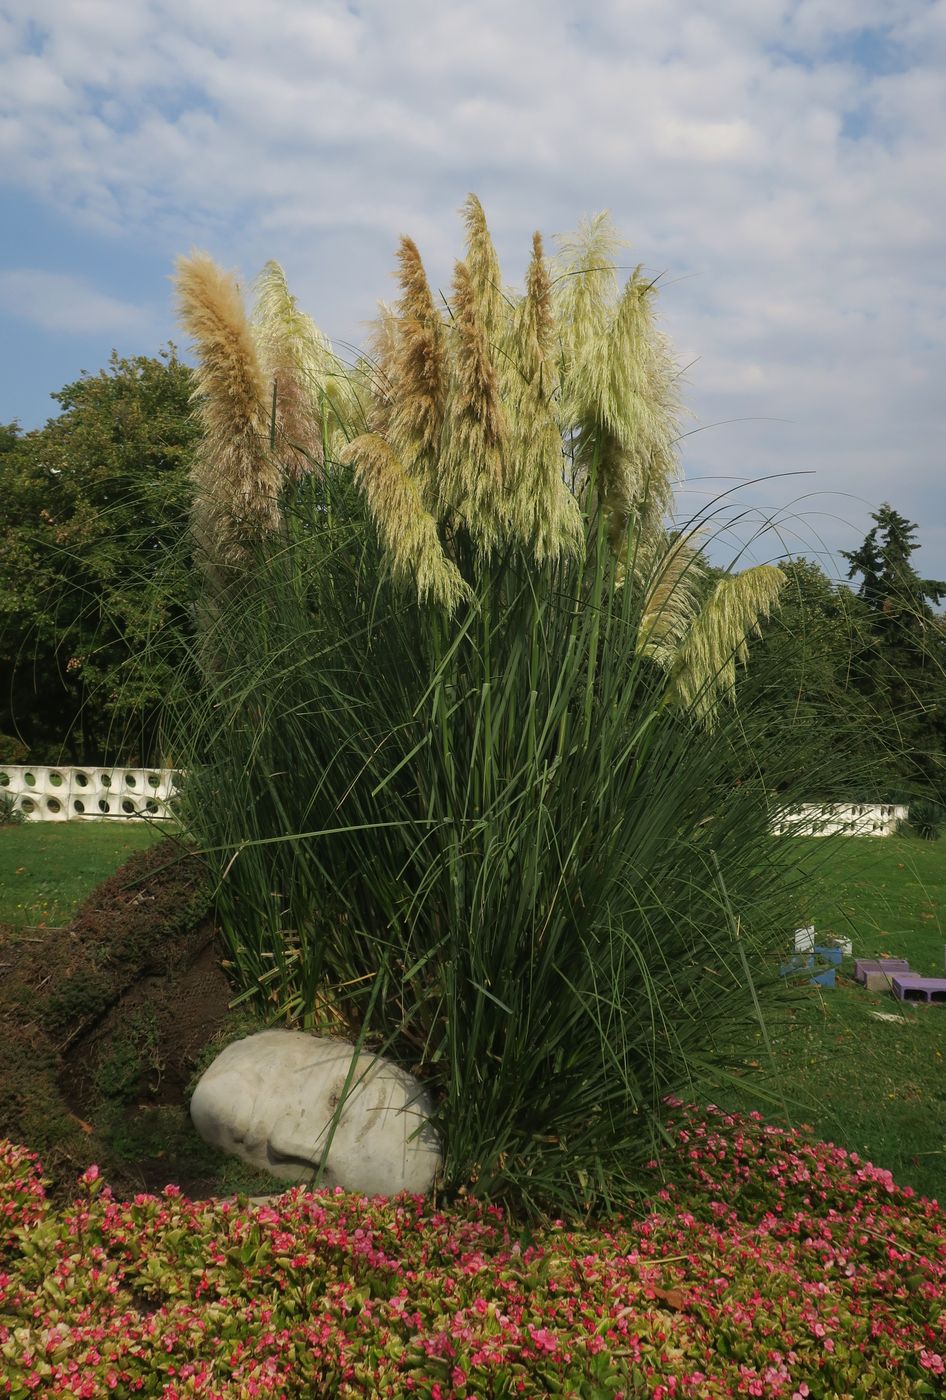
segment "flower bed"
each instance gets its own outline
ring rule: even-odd
[[[420,1396],[436,1397],[651,1396],[905,1397],[943,1392],[946,1321],[946,1220],[936,1204],[897,1188],[888,1174],[836,1149],[747,1120],[682,1109],[674,1125],[679,1154],[676,1185],[656,1185],[650,1215],[597,1229],[570,1229],[560,1223],[523,1233],[497,1208],[469,1202],[438,1211],[416,1198],[373,1201],[347,1194],[290,1192],[272,1206],[186,1201],[177,1190],[116,1202],[93,1167],[82,1178],[76,1203],[58,1212],[45,1199],[36,1158],[7,1144],[0,1154],[0,1395],[209,1397]]]

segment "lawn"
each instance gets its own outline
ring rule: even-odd
[[[65,923],[89,892],[135,852],[149,846],[164,833],[167,823],[158,826],[136,821],[70,822],[29,822],[0,826],[0,922],[19,927],[53,927]]]
[[[834,992],[807,991],[801,1006],[788,1010],[771,1025],[772,1058],[760,1036],[757,1071],[720,1098],[725,1107],[757,1110],[773,1121],[809,1125],[816,1137],[836,1142],[893,1172],[898,1182],[946,1199],[946,1008],[903,1007],[888,995],[872,995],[852,983],[852,964],[846,963]],[[850,936],[856,956],[892,955],[908,957],[913,968],[930,975],[942,970],[946,919],[946,843],[897,838],[848,838],[817,843],[819,874],[812,886],[806,915],[820,933]],[[0,922],[49,927],[66,921],[83,897],[130,854],[156,840],[156,829],[135,823],[28,823],[0,829]],[[802,838],[787,838],[786,854],[810,844]]]
[[[770,1059],[760,1035],[758,1081],[748,1078],[723,1100],[727,1107],[758,1110],[772,1121],[809,1125],[816,1137],[838,1143],[891,1171],[897,1181],[946,1200],[946,1008],[902,1005],[889,994],[870,994],[853,982],[853,962],[846,960],[834,992],[811,987],[799,1008],[786,1011],[770,1028],[773,1054]],[[946,841],[928,842],[906,837],[847,838],[825,843],[818,879],[812,886],[806,916],[820,934],[850,937],[855,957],[888,955],[908,958],[912,968],[926,975],[943,974],[946,915]],[[784,1095],[786,1106],[771,1102],[771,1094]]]
[[[837,934],[851,939],[856,957],[873,957],[885,955],[908,957],[912,968],[926,975],[943,975],[946,938],[946,840],[929,842],[910,837],[846,838],[830,843],[830,853],[821,865],[819,885],[812,889],[807,915],[820,934]],[[800,847],[815,845],[815,838],[792,838]]]

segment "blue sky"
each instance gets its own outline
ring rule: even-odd
[[[741,520],[721,538],[718,551],[746,544],[754,560],[797,551],[831,560],[864,537],[870,510],[886,498],[920,525],[922,571],[946,578],[946,258],[946,0],[457,0],[130,0],[0,0],[0,418],[36,427],[54,410],[49,392],[107,362],[110,351],[153,353],[175,333],[168,277],[177,253],[204,246],[248,283],[268,257],[282,262],[302,304],[336,343],[362,343],[377,298],[390,296],[394,246],[402,231],[416,238],[435,284],[446,287],[461,243],[457,208],[470,188],[482,197],[510,283],[520,280],[534,227],[550,235],[572,229],[583,214],[609,207],[629,242],[628,259],[663,275],[662,318],[684,366],[690,435],[683,441],[683,515],[741,481]]]

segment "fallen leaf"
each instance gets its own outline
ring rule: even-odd
[[[70,1113],[70,1117],[76,1122],[84,1133],[91,1134],[94,1132],[94,1127],[74,1114]]]
[[[685,1310],[686,1304],[686,1299],[681,1289],[676,1287],[666,1290],[655,1286],[653,1290],[655,1297],[665,1302],[671,1310],[681,1311]]]

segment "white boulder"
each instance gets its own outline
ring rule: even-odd
[[[405,1071],[376,1054],[360,1053],[352,1070],[354,1047],[344,1040],[276,1029],[257,1033],[228,1045],[201,1076],[189,1106],[195,1127],[205,1141],[263,1171],[288,1182],[311,1182],[321,1166],[320,1184],[372,1195],[393,1195],[403,1191],[424,1195],[431,1187],[442,1162],[439,1139],[430,1124],[431,1103],[419,1082]],[[344,1095],[344,1104],[329,1143],[332,1120]]]

